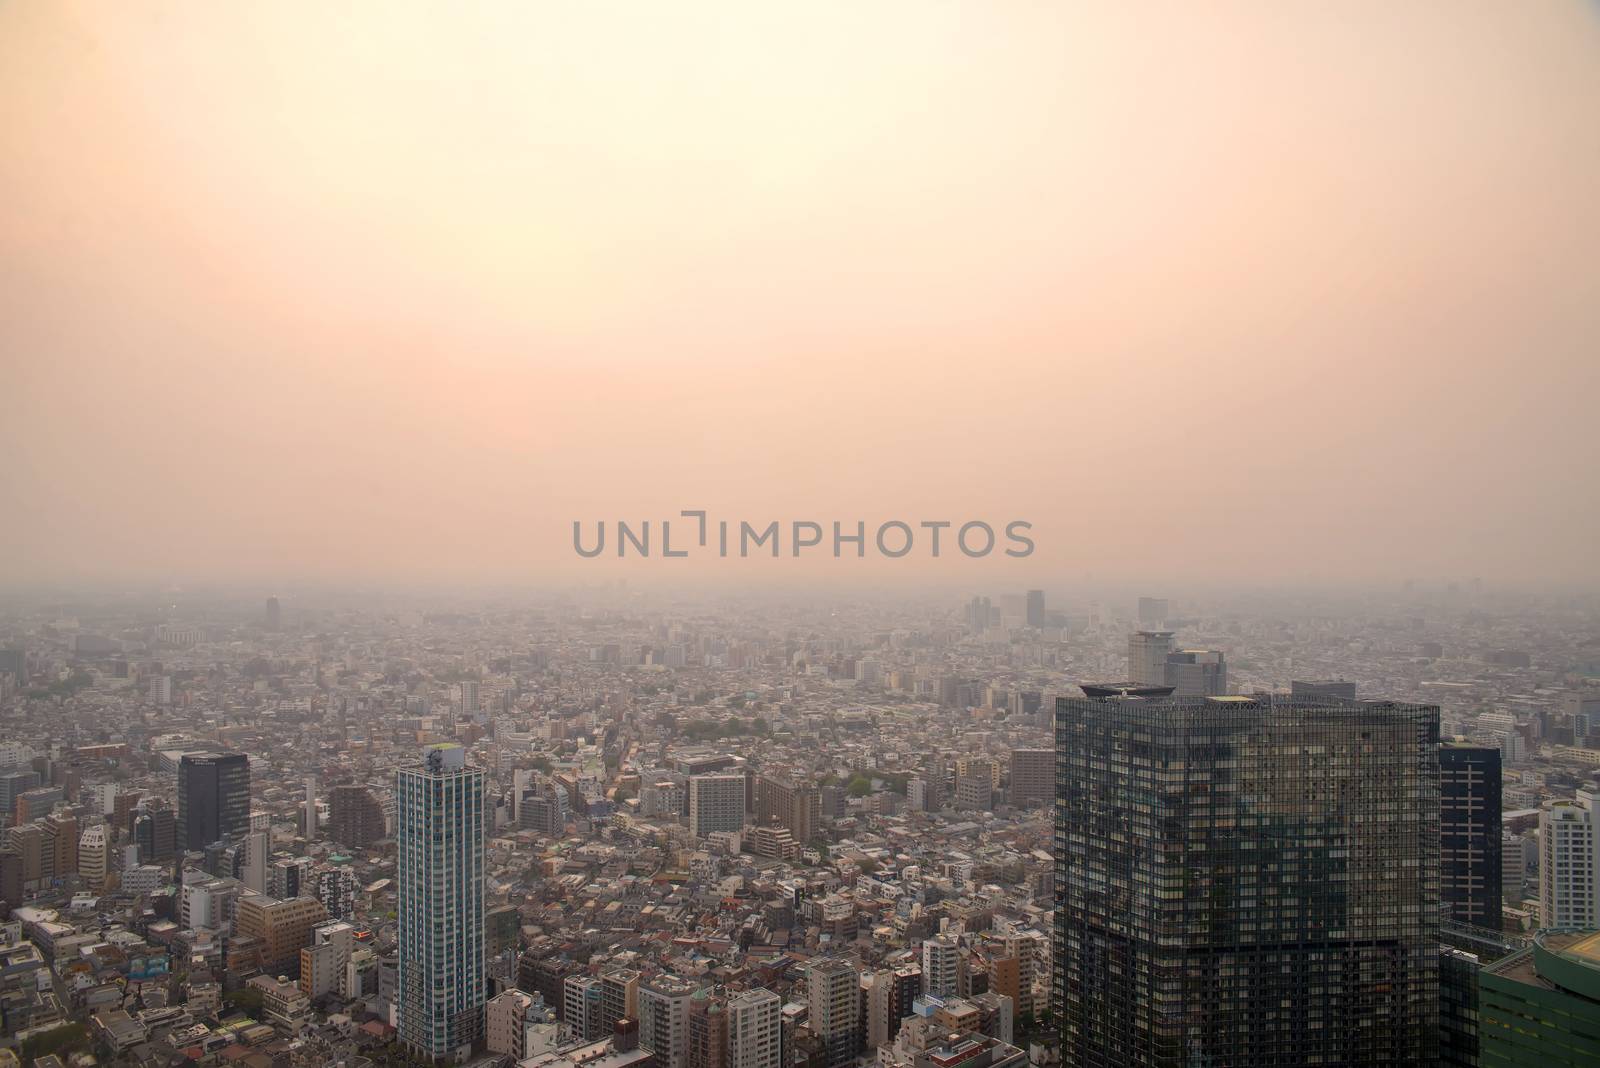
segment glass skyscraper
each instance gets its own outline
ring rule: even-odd
[[[250,770],[247,756],[241,753],[188,753],[181,758],[178,771],[177,849],[187,852],[204,852],[207,846],[223,841],[231,842],[248,831],[250,806]]]
[[[1057,700],[1055,996],[1065,1062],[1083,1068],[1144,1066],[1338,1064],[1347,1066],[1430,1063],[1438,1051],[1440,902],[1438,710],[1433,706],[1272,695],[1177,698],[1091,689],[1102,696]]]
[[[473,1045],[483,1034],[486,993],[486,968],[484,944],[484,903],[486,820],[483,771],[466,765],[464,748],[448,743],[428,747],[420,764],[400,769],[397,774],[398,991],[400,1040],[427,1058],[447,1058]]]

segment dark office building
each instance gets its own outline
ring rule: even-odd
[[[330,819],[328,833],[334,841],[352,848],[365,848],[384,838],[386,833],[386,823],[381,803],[369,788],[361,785],[338,785],[330,793]]]
[[[192,753],[182,757],[178,772],[178,800],[177,827],[178,849],[187,852],[203,852],[207,845],[220,840],[230,840],[248,831],[250,804],[250,776],[248,759],[244,754]]]
[[[1291,682],[1291,697],[1331,697],[1349,700],[1356,700],[1356,683],[1340,680],[1321,680],[1317,681],[1295,680]]]
[[[25,901],[24,891],[26,862],[21,852],[8,846],[0,847],[0,901],[9,906],[20,904]]]
[[[1501,753],[1498,748],[1448,744],[1440,746],[1440,802],[1441,900],[1445,917],[1457,923],[1499,930],[1502,924],[1501,817]]]
[[[1027,590],[1026,601],[1026,622],[1029,627],[1040,628],[1045,627],[1046,617],[1046,611],[1044,590]]]
[[[1011,804],[1020,808],[1049,806],[1054,797],[1054,770],[1055,754],[1051,749],[1012,749],[1010,760],[1009,788]]]
[[[39,786],[40,777],[34,770],[14,767],[0,773],[0,825],[9,825],[13,820],[17,797]]]
[[[915,963],[896,968],[892,974],[892,985],[890,989],[890,1008],[888,1024],[888,1034],[891,1041],[896,1037],[905,1019],[914,1014],[914,1002],[923,994],[923,978],[920,966]]]
[[[1439,1065],[1443,1068],[1478,1068],[1481,1050],[1480,1019],[1481,1002],[1480,979],[1483,968],[1525,948],[1527,942],[1509,940],[1500,932],[1446,922],[1441,925],[1440,989],[1440,1028]]]
[[[134,817],[132,833],[140,864],[159,863],[173,859],[176,853],[177,833],[176,817],[172,810],[163,806],[149,806],[137,812]]]
[[[1191,698],[1143,697],[1112,687],[1109,696],[1057,700],[1055,1002],[1064,1062],[1082,1068],[1180,1068],[1200,1064],[1240,1067],[1315,1063],[1355,1066],[1432,1063],[1439,1047],[1439,814],[1438,709],[1434,706],[1268,695]]]
[[[1448,1068],[1470,1068],[1479,1064],[1480,1042],[1478,1030],[1480,959],[1473,954],[1442,944],[1440,962],[1440,1025],[1439,1064]]]

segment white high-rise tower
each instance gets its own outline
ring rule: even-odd
[[[1588,930],[1600,925],[1600,813],[1595,806],[1600,797],[1590,789],[1577,790],[1575,801],[1546,801],[1540,814],[1540,926],[1547,929],[1566,930]]]
[[[782,1042],[781,999],[770,990],[758,988],[746,991],[730,999],[727,1006],[728,1029],[727,1052],[727,1068],[780,1068]]]
[[[1166,664],[1168,655],[1172,649],[1172,633],[1167,631],[1137,631],[1129,635],[1128,668],[1128,681],[1137,686],[1166,686]]]

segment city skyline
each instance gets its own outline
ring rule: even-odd
[[[0,697],[0,1065],[549,1068],[1472,1068],[1600,1065],[1600,268],[1600,4],[1593,0],[1082,2],[1019,0],[540,0],[0,3]]]
[[[319,1064],[350,1056],[510,1054],[521,1068],[738,1068],[1050,1067],[1054,1062],[1178,1068],[1200,1055],[1263,1064],[1317,1052],[1355,1066],[1419,1061],[1465,1068],[1526,1048],[1518,1005],[1551,1004],[1537,1054],[1549,1066],[1591,1060],[1600,1004],[1569,964],[1597,951],[1600,614],[1582,602],[1481,594],[1368,598],[1337,614],[1286,596],[1262,603],[1145,595],[1098,607],[1033,585],[941,598],[630,597],[607,589],[535,600],[249,601],[0,605],[0,951],[13,966],[0,990],[5,1027],[123,1062],[134,1045],[299,1041]],[[108,980],[60,1007],[38,985],[47,953]],[[196,808],[228,819],[178,842]]]

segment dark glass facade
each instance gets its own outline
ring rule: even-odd
[[[133,833],[140,863],[147,864],[170,860],[175,856],[177,837],[175,816],[168,808],[153,808],[136,814]]]
[[[1498,748],[1445,744],[1440,748],[1440,772],[1441,896],[1446,916],[1454,922],[1497,930],[1502,926],[1501,817],[1501,754]]]
[[[1108,697],[1057,700],[1057,764],[1055,996],[1064,1063],[1083,1068],[1146,1066],[1332,1064],[1351,1066],[1433,1063],[1439,1046],[1439,816],[1438,709],[1433,706],[1258,694],[1253,697]]]
[[[208,845],[223,840],[231,840],[248,832],[250,803],[250,775],[248,759],[243,753],[223,754],[186,754],[181,759],[178,772],[177,846],[184,852],[203,852]]]
[[[1441,926],[1439,1063],[1442,1068],[1476,1068],[1480,1063],[1480,972],[1484,966],[1527,948],[1526,942],[1507,939],[1499,932],[1445,921]]]

